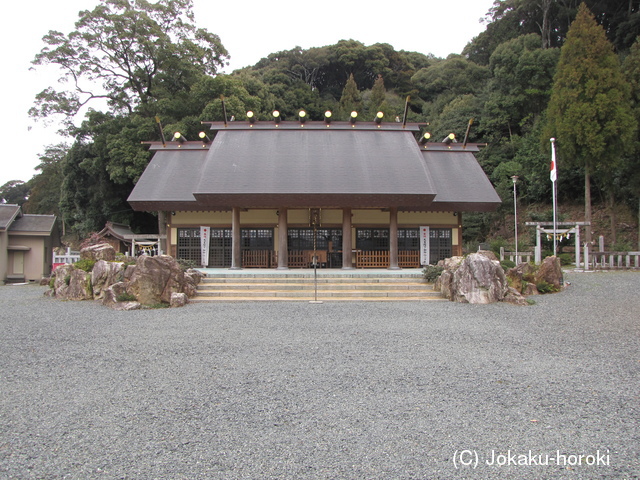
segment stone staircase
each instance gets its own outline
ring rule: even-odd
[[[287,301],[314,301],[316,297],[316,286],[313,272],[298,272],[289,274],[271,271],[259,271],[247,273],[227,273],[207,274],[198,287],[197,295],[190,302]],[[332,301],[444,301],[443,297],[432,289],[432,284],[426,283],[421,274],[409,273],[361,273],[330,273],[323,271],[317,277],[317,300],[325,302]]]

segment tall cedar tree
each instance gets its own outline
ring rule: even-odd
[[[348,117],[352,111],[358,111],[361,109],[362,105],[361,95],[359,91],[353,74],[350,74],[343,91],[339,103],[341,114]]]
[[[618,58],[615,54],[611,43],[607,40],[604,29],[598,25],[586,5],[582,2],[577,15],[568,32],[566,42],[562,48],[551,97],[548,108],[548,123],[545,138],[547,146],[549,137],[556,137],[558,141],[559,165],[563,162],[571,163],[584,169],[585,189],[585,222],[591,222],[591,177],[597,175],[605,178],[619,161],[624,152],[633,146],[632,141],[636,125],[629,104],[629,87],[622,74]],[[591,228],[586,226],[586,241],[591,242]]]

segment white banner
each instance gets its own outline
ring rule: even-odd
[[[200,229],[201,256],[201,265],[205,267],[208,266],[209,257],[210,239],[210,227],[201,226]]]
[[[420,226],[420,261],[421,265],[429,265],[430,259],[430,228],[427,226]]]

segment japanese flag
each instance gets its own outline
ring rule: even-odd
[[[552,182],[556,182],[557,178],[557,169],[556,160],[554,138],[551,139],[552,145],[552,149],[551,153],[552,153],[550,169],[550,179]]]

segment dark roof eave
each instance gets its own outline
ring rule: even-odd
[[[223,211],[230,210],[234,207],[247,208],[339,208],[347,207],[354,208],[385,208],[394,207],[401,208],[432,209],[432,202],[436,195],[418,194],[401,195],[395,194],[386,195],[380,194],[264,194],[260,195],[236,194],[213,195],[209,194],[195,194],[197,201],[193,202],[145,201],[129,201],[130,204],[135,211],[207,211],[212,210]]]
[[[502,202],[440,202],[434,201],[431,206],[430,210],[435,211],[471,212],[495,212]]]

